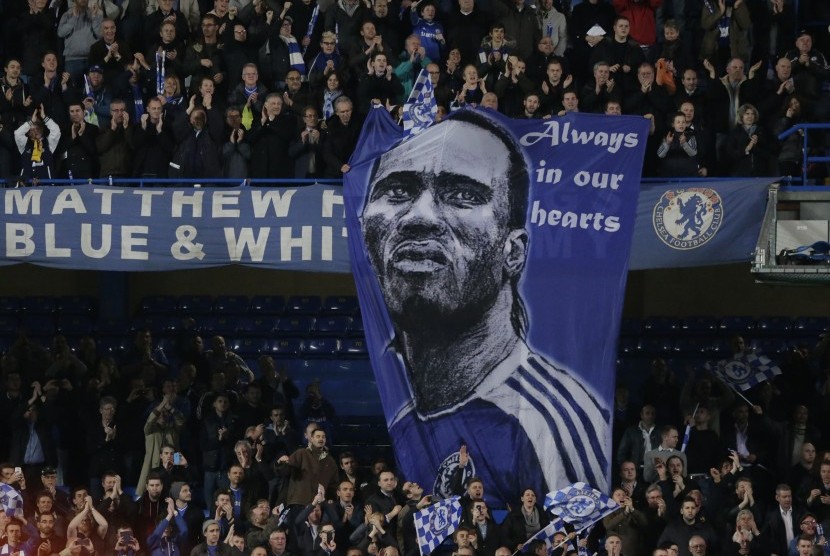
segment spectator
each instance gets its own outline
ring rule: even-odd
[[[105,82],[112,83],[125,71],[125,65],[133,61],[132,53],[126,44],[119,44],[116,40],[116,22],[111,19],[103,19],[101,23],[100,39],[95,42],[90,46],[88,58],[88,67],[98,66],[103,68]]]
[[[178,146],[171,162],[171,167],[174,171],[170,173],[171,177],[193,178],[199,180],[204,180],[221,175],[221,162],[219,156],[219,146],[223,141],[224,129],[221,110],[215,109],[209,101],[204,108],[196,108],[188,111],[189,120],[179,119],[174,125],[173,132]]]
[[[594,57],[593,51],[603,40],[604,36],[612,33],[616,14],[612,5],[605,0],[585,0],[574,7],[569,24],[569,44],[573,46],[572,61],[572,70],[581,78],[590,76],[591,67],[590,62]]]
[[[361,112],[366,115],[373,105],[379,104],[385,106],[396,104],[405,91],[398,77],[393,72],[393,68],[388,62],[386,54],[377,52],[372,55],[370,62],[371,66],[369,73],[360,77],[357,96]]]
[[[667,177],[692,177],[697,176],[698,165],[697,158],[697,142],[693,132],[687,132],[687,124],[685,114],[677,113],[672,117],[671,128],[658,148],[657,155],[661,160],[661,175]]]
[[[88,66],[87,60],[93,43],[100,38],[100,29],[103,18],[98,2],[94,2],[90,7],[89,0],[75,0],[73,6],[61,16],[58,26],[58,36],[64,40],[64,47],[63,54],[65,61],[65,69],[73,78],[78,79],[85,73]]]
[[[42,104],[38,111],[32,114],[32,120],[24,123],[14,131],[14,137],[17,148],[21,156],[21,177],[26,180],[33,180],[35,183],[40,180],[49,180],[55,177],[55,162],[54,157],[61,135],[60,127],[47,115]]]
[[[827,103],[818,102],[820,91],[830,75],[830,65],[822,52],[813,47],[813,38],[809,32],[800,31],[795,43],[796,47],[788,51],[785,56],[792,64],[792,76],[796,84],[796,88],[802,90],[808,101],[816,101],[813,113],[815,117],[823,121],[830,115],[830,111],[827,107]]]
[[[773,175],[777,172],[770,167],[777,157],[777,148],[776,139],[760,124],[758,110],[750,104],[745,104],[738,108],[738,119],[739,123],[728,136],[725,148],[726,166],[731,169],[730,176],[766,176]],[[757,463],[767,462],[767,449],[762,446],[766,443],[760,437],[765,433],[755,430],[756,446],[762,453],[746,452],[742,457],[752,457],[751,463]],[[736,417],[736,426],[747,427],[748,412],[744,406],[743,410],[739,409],[738,415],[744,416],[740,423]],[[730,445],[737,445],[729,443],[729,432],[724,434],[724,442]]]
[[[151,556],[183,556],[182,548],[186,545],[188,534],[187,524],[181,515],[176,512],[174,500],[171,498],[166,498],[167,512],[166,516],[160,520],[153,531],[147,539],[146,544],[148,550]]]
[[[538,86],[544,78],[548,64],[554,61],[558,61],[562,64],[564,59],[557,56],[554,52],[554,47],[553,38],[546,36],[542,36],[537,45],[537,47],[530,59],[526,61],[527,68],[526,73],[529,79]]]
[[[248,136],[248,140],[251,146],[251,178],[293,178],[293,165],[288,155],[288,146],[293,136],[296,124],[294,119],[283,112],[283,99],[278,93],[271,93],[266,97],[264,106],[260,118],[255,118],[254,123]]]
[[[585,84],[582,90],[581,97],[581,103],[584,110],[588,112],[600,113],[605,105],[611,100],[621,100],[620,88],[616,80],[612,78],[609,64],[603,61],[599,61],[594,64],[593,75],[593,80]]]
[[[778,158],[779,173],[784,176],[798,176],[802,174],[803,149],[803,130],[792,134],[781,142]],[[787,98],[781,111],[778,115],[772,130],[774,134],[779,135],[794,126],[806,122],[801,106],[801,99],[796,95],[792,95]],[[801,451],[798,451],[798,458],[801,459]],[[792,465],[798,466],[800,462],[796,462]]]
[[[516,54],[523,59],[527,59],[532,54],[534,46],[541,37],[541,32],[538,19],[535,10],[535,6],[525,6],[524,0],[513,0],[509,2],[495,2],[493,6],[494,18],[504,26],[504,34],[515,41],[515,50],[511,52]]]
[[[203,509],[193,502],[191,488],[187,483],[181,482],[174,482],[170,488],[170,497],[175,500],[175,509],[177,516],[180,516],[185,522],[188,530],[187,537],[187,541],[182,548],[182,553],[188,553],[193,546],[195,546],[199,537],[200,527],[204,519]]]
[[[727,60],[738,59],[745,63],[749,62],[750,55],[749,33],[751,25],[750,15],[744,0],[703,0],[701,24],[704,30],[704,34],[700,52],[700,59],[713,61],[716,66]]]
[[[348,172],[349,168],[348,161],[356,147],[362,125],[361,120],[353,116],[353,102],[344,95],[337,98],[334,102],[335,115],[326,121],[326,131],[323,144],[323,153],[325,164],[325,178],[341,178],[343,173]]]
[[[238,550],[226,543],[220,542],[220,527],[216,520],[210,519],[203,522],[201,529],[204,539],[202,543],[194,547],[190,554],[192,556],[234,556],[239,554]]]
[[[487,35],[490,28],[488,15],[477,6],[475,0],[459,0],[458,7],[453,9],[445,18],[448,38],[451,46],[458,48],[460,56],[459,64],[476,63],[481,42]]]
[[[558,11],[554,5],[554,0],[542,0],[541,4],[541,8],[538,12],[539,26],[542,33],[542,38],[546,37],[550,39],[554,54],[559,57],[564,56],[568,43],[568,38],[567,21],[565,15]]]
[[[315,178],[323,175],[323,159],[320,150],[322,136],[319,126],[320,119],[317,110],[314,106],[307,106],[303,111],[303,125],[292,140],[289,146],[289,155],[295,160],[294,175],[298,178]]]
[[[298,449],[290,455],[283,455],[276,462],[281,465],[280,471],[289,477],[289,482],[286,497],[287,505],[306,505],[311,502],[318,491],[318,485],[322,485],[325,490],[333,496],[337,486],[337,465],[329,453],[326,444],[326,434],[322,429],[311,428],[308,447]]]
[[[613,0],[614,7],[618,15],[627,19],[630,23],[630,37],[643,48],[646,61],[653,61],[654,49],[657,39],[656,32],[657,28],[656,11],[662,7],[664,0],[647,0],[643,1],[631,0]],[[684,0],[673,0],[674,8],[680,8],[679,12],[675,11],[676,16],[682,19],[683,15]],[[659,24],[662,28],[662,20]]]
[[[505,64],[509,55],[515,50],[515,42],[506,38],[504,24],[497,22],[491,25],[489,36],[482,41],[478,56],[478,63],[476,67],[480,76],[485,77],[489,76],[490,85],[491,89],[499,75],[503,73],[505,69]],[[464,68],[464,79],[467,80],[467,65]]]
[[[229,140],[222,143],[222,178],[237,178],[244,179],[249,177],[249,166],[251,155],[251,146],[245,139],[246,130],[243,126],[241,111],[235,106],[231,106],[225,110],[225,130]]]
[[[219,96],[222,96],[222,85],[226,77],[224,65],[219,40],[219,18],[211,14],[205,14],[201,19],[201,27],[202,31],[201,38],[189,45],[186,51],[183,67],[186,76],[190,76],[193,83],[201,84],[204,78],[211,78],[216,85],[220,86]]]
[[[96,144],[100,159],[100,171],[102,177],[127,177],[131,175],[132,166],[135,143],[135,126],[130,125],[130,120],[124,100],[114,99],[110,104],[110,125],[101,129],[96,140]]]
[[[204,486],[205,500],[212,500],[213,494],[219,483],[221,474],[228,470],[231,460],[231,452],[234,441],[234,434],[236,427],[236,416],[230,413],[228,396],[219,393],[213,401],[213,409],[204,416],[201,442],[202,452],[202,463],[205,471]]]
[[[64,134],[65,144],[67,177],[77,179],[86,179],[98,177],[98,156],[96,146],[96,140],[99,130],[97,126],[87,123],[84,118],[84,106],[80,101],[69,104],[70,127],[68,139]]]
[[[308,74],[308,79],[314,89],[325,88],[325,84],[332,73],[341,72],[345,70],[345,64],[341,55],[337,48],[337,34],[327,31],[322,34],[320,45],[320,52],[309,65]],[[362,72],[365,66],[361,66],[359,72]]]
[[[397,65],[394,69],[394,73],[402,85],[402,92],[394,98],[394,102],[403,101],[408,97],[421,70],[431,63],[433,59],[429,57],[425,47],[422,46],[421,39],[418,35],[413,34],[408,37],[405,42],[405,49],[398,58]]]
[[[358,42],[358,34],[361,23],[369,17],[369,10],[363,3],[358,0],[338,0],[329,9],[325,11],[325,31],[336,32],[338,39],[338,45],[341,50],[345,52],[349,52],[354,44]]]
[[[146,106],[146,113],[140,117],[140,129],[136,129],[135,138],[136,151],[134,175],[146,178],[166,178],[175,144],[169,122],[175,118],[169,115],[165,116],[162,101],[156,97],[149,100]]]
[[[424,48],[425,52],[424,58],[431,60],[438,60],[442,58],[442,53],[446,46],[446,40],[444,34],[444,26],[435,20],[437,9],[435,5],[429,0],[417,0],[410,6],[410,12],[413,29],[413,35],[418,37],[420,41],[420,46]]]

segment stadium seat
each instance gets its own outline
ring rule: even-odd
[[[644,333],[651,335],[659,335],[674,334],[680,331],[682,323],[679,319],[671,317],[648,317],[643,324]]]
[[[51,344],[51,338],[55,333],[55,321],[54,316],[34,313],[23,313],[19,324],[20,330],[24,331],[29,338],[36,336],[50,338],[45,345]]]
[[[285,308],[285,299],[281,296],[254,296],[251,300],[249,308],[249,312],[254,315],[278,315],[282,314]]]
[[[643,323],[640,319],[632,318],[623,318],[621,322],[620,334],[623,335],[640,336],[643,332]]]
[[[239,334],[244,335],[262,337],[269,337],[273,336],[277,328],[278,318],[266,315],[262,316],[245,315],[238,318],[237,323],[237,330]]]
[[[278,336],[293,336],[304,337],[309,335],[314,325],[314,317],[306,315],[295,315],[293,316],[286,316],[279,319],[276,332]]]
[[[291,296],[288,301],[285,308],[285,313],[293,315],[317,315],[322,307],[322,301],[320,296]]]
[[[206,336],[232,336],[236,334],[238,329],[238,318],[234,316],[216,315],[206,315],[198,318],[199,328]]]
[[[712,334],[716,334],[719,329],[719,323],[718,319],[712,316],[701,316],[697,317],[690,317],[682,320],[681,328],[684,333],[699,335]]]
[[[348,335],[361,338],[365,336],[365,333],[362,318],[358,316],[353,318],[350,326],[348,330]]]
[[[772,336],[785,334],[790,330],[791,320],[787,317],[761,317],[756,322],[755,330],[757,334],[763,334]]]
[[[16,315],[20,308],[20,302],[18,298],[8,296],[4,296],[0,298],[0,315]]]
[[[213,308],[213,312],[217,314],[230,315],[243,315],[247,313],[250,305],[250,299],[246,296],[219,295],[214,301]]]
[[[802,317],[793,319],[790,329],[794,333],[802,336],[817,335],[827,330],[830,325],[830,320],[826,317]]]
[[[338,356],[344,358],[368,358],[368,351],[365,339],[361,338],[354,338],[350,337],[341,339],[338,351]]]
[[[352,315],[359,310],[359,305],[357,297],[353,296],[330,296],[325,298],[322,308],[322,313],[326,314],[341,315]]]
[[[87,296],[66,296],[64,297],[58,297],[56,301],[56,308],[59,313],[63,315],[94,315],[96,308],[96,302],[94,298]]]
[[[95,329],[94,322],[90,316],[78,314],[62,314],[57,317],[56,324],[56,328],[57,332],[65,336],[84,336],[93,334]]]
[[[755,320],[753,317],[739,316],[733,316],[729,317],[720,318],[719,325],[719,329],[722,333],[738,335],[751,333],[755,327]]]
[[[346,335],[347,331],[351,325],[353,319],[349,316],[339,315],[332,315],[330,316],[321,316],[316,318],[311,333],[315,336],[329,336],[340,337]]]
[[[255,358],[262,354],[270,353],[271,349],[271,344],[270,340],[263,338],[243,337],[245,338],[237,338],[234,344],[234,352],[242,358]]]
[[[298,337],[283,337],[268,341],[268,353],[275,358],[295,358],[299,356],[301,352],[303,341],[303,339]]]
[[[156,295],[142,298],[140,305],[140,313],[151,315],[154,314],[172,314],[176,312],[177,308],[177,297],[166,295]]]
[[[33,296],[31,297],[23,297],[20,301],[20,312],[27,315],[50,315],[55,312],[56,304],[56,298],[52,296]]]
[[[319,338],[309,338],[302,342],[301,353],[302,357],[319,358],[327,358],[332,357],[337,353],[339,342],[337,338],[325,337]]]
[[[206,315],[211,313],[213,309],[213,298],[207,295],[187,295],[179,297],[177,307],[181,315],[197,316],[198,315]]]

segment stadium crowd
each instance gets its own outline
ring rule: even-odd
[[[779,144],[777,134],[799,122],[826,121],[830,113],[826,84],[830,67],[818,46],[826,37],[795,31],[796,16],[792,0],[586,0],[571,6],[571,0],[433,0],[166,0],[19,0],[3,3],[3,36],[0,53],[5,71],[0,84],[0,175],[28,183],[54,178],[235,178],[341,178],[370,107],[384,105],[400,122],[403,106],[422,68],[428,72],[439,105],[438,117],[464,106],[486,106],[516,118],[543,118],[575,111],[643,115],[654,124],[644,174],[668,176],[768,176],[800,173],[802,143],[798,133]],[[824,2],[801,2],[803,17],[820,18],[828,14]],[[824,135],[820,133],[814,148],[824,150]]]
[[[404,480],[382,459],[361,462],[351,451],[329,452],[336,409],[321,395],[318,381],[308,385],[303,399],[286,371],[268,355],[257,360],[257,374],[216,335],[206,344],[196,332],[181,332],[169,361],[147,330],[136,333],[132,347],[118,360],[99,354],[93,337],[84,337],[73,351],[63,336],[56,336],[48,349],[22,336],[2,358],[3,385],[0,406],[0,554],[23,556],[161,555],[224,556],[342,556],[418,554],[413,514],[433,501],[423,486]],[[780,360],[783,374],[748,391],[751,405],[711,374],[690,371],[683,380],[661,359],[654,360],[635,407],[627,386],[618,383],[614,401],[614,478],[608,494],[622,506],[575,542],[606,556],[811,556],[830,552],[823,528],[830,525],[830,418],[826,344],[814,353],[803,346]],[[487,485],[463,470],[475,456],[461,445],[452,487],[461,497],[465,517],[453,537],[452,553],[467,556],[509,556],[549,522],[549,515],[538,505],[545,493],[517,492],[505,511],[487,497]],[[545,542],[535,541],[524,547],[539,556],[547,555]],[[748,350],[740,337],[733,344],[736,356]],[[574,548],[566,543],[555,554],[565,556]]]

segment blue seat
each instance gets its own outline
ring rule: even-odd
[[[718,318],[703,316],[691,317],[683,319],[681,326],[683,332],[691,334],[714,334],[718,332],[720,322],[719,324]]]
[[[22,314],[20,321],[20,329],[25,331],[26,335],[31,338],[35,336],[46,337],[52,337],[55,333],[55,321],[53,316],[40,314],[27,314]]]
[[[14,297],[6,296],[2,296],[0,299],[0,315],[13,315],[17,314],[20,308],[20,302],[18,298]]]
[[[270,352],[270,343],[268,339],[262,338],[245,337],[243,338],[237,338],[234,344],[234,350],[240,357],[247,358],[257,357],[262,354]]]
[[[0,335],[9,336],[14,336],[18,333],[19,327],[19,321],[17,316],[11,315],[0,315]]]
[[[167,334],[173,326],[174,329],[178,319],[169,315],[161,314],[146,314],[137,316],[131,321],[130,328],[130,332],[133,333],[146,329],[150,331],[155,336]]]
[[[620,354],[636,354],[639,350],[639,339],[634,337],[621,337],[618,344],[618,348],[617,352]]]
[[[316,318],[312,330],[312,334],[316,336],[333,336],[338,337],[346,335],[347,331],[351,325],[353,319],[349,316],[341,315],[333,315],[329,316],[321,316]]]
[[[268,341],[269,354],[275,358],[295,358],[299,356],[302,349],[303,339],[298,337],[283,337]]]
[[[326,358],[333,357],[337,352],[339,343],[337,338],[325,337],[319,338],[309,338],[302,342],[301,353],[302,357],[317,358]]]
[[[670,339],[666,337],[651,337],[641,339],[639,346],[639,350],[642,354],[646,354],[652,356],[657,356],[664,357],[671,354],[674,348],[674,342]]]
[[[681,329],[682,322],[679,319],[671,317],[650,317],[644,320],[644,332],[651,335],[662,335],[678,333]]]
[[[322,301],[320,296],[291,296],[288,300],[285,309],[285,314],[298,315],[315,315],[319,313],[322,306]]]
[[[203,316],[198,318],[199,327],[205,335],[213,336],[217,335],[224,336],[231,336],[237,333],[238,325],[238,318],[234,316],[213,315]]]
[[[357,337],[361,338],[365,336],[365,332],[362,318],[358,316],[353,318],[351,323],[347,332],[349,336]]]
[[[643,323],[640,319],[634,318],[624,318],[621,320],[620,335],[627,335],[638,336],[642,334],[643,330]]]
[[[93,334],[95,329],[94,322],[90,316],[78,314],[62,314],[57,317],[56,326],[57,332],[66,336],[84,336]]]
[[[237,321],[237,332],[242,335],[268,337],[273,336],[277,328],[278,318],[269,315],[259,316],[248,315],[246,316],[240,316]]]
[[[56,307],[57,311],[63,315],[93,315],[96,310],[96,303],[95,299],[89,296],[66,296],[57,298]]]
[[[185,295],[178,298],[178,310],[183,314],[195,316],[196,315],[206,315],[211,313],[213,309],[213,300],[211,296],[205,295]]]
[[[323,301],[322,312],[326,314],[352,315],[359,310],[359,304],[357,296],[329,296]]]
[[[130,334],[130,324],[119,318],[98,318],[96,325],[97,336],[108,336],[125,337]]]
[[[755,350],[758,355],[766,355],[774,358],[775,356],[786,353],[790,348],[787,338],[781,337],[767,337],[761,338],[753,339],[750,345]]]
[[[770,317],[761,317],[756,322],[755,330],[757,334],[780,335],[788,333],[790,329],[791,321],[788,317],[779,317],[774,316]]]
[[[733,316],[729,317],[720,318],[719,329],[722,333],[740,335],[752,332],[755,328],[755,320],[753,317],[741,316]]]
[[[285,300],[283,296],[254,296],[251,300],[249,308],[249,313],[256,315],[279,315],[283,313],[285,308]]]
[[[231,315],[242,315],[247,313],[250,303],[250,299],[246,296],[220,295],[215,298],[213,306],[213,313]]]
[[[55,312],[56,304],[56,298],[52,296],[33,296],[31,297],[23,297],[20,301],[20,312],[29,315],[50,315]]]
[[[155,295],[142,298],[140,305],[140,312],[146,314],[171,314],[175,313],[178,307],[178,301],[176,297],[167,295]]]
[[[793,320],[791,326],[792,333],[804,336],[813,335],[817,335],[825,331],[830,325],[830,320],[826,317],[803,317],[794,319]]]
[[[364,338],[358,338],[350,337],[341,339],[338,351],[338,356],[344,358],[357,358],[361,359],[368,358],[368,349]]]
[[[278,320],[276,333],[280,336],[298,336],[303,337],[309,335],[314,325],[314,317],[306,315],[283,316]]]

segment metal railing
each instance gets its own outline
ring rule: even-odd
[[[783,141],[792,135],[800,131],[802,132],[802,170],[801,183],[806,186],[807,183],[808,163],[830,163],[830,156],[809,156],[809,130],[830,130],[830,123],[801,123],[790,128],[778,135],[779,141]]]

